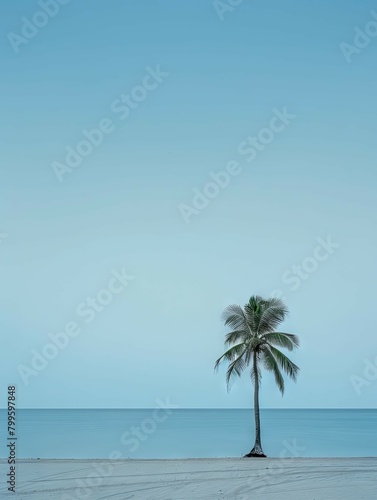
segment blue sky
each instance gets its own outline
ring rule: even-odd
[[[252,405],[252,390],[247,373],[227,395],[223,369],[215,376],[212,364],[222,352],[225,329],[220,320],[221,310],[230,303],[245,304],[252,293],[267,296],[280,289],[291,313],[283,329],[299,334],[303,345],[293,357],[302,370],[297,384],[288,383],[283,400],[269,375],[264,375],[261,405],[268,407],[374,407],[377,375],[364,376],[366,361],[377,365],[377,346],[374,325],[376,261],[376,209],[375,92],[377,39],[372,38],[347,61],[340,43],[354,44],[355,26],[362,28],[373,19],[374,2],[244,1],[219,18],[212,1],[69,1],[32,36],[14,49],[8,35],[23,36],[24,17],[30,21],[41,8],[37,1],[4,2],[0,18],[2,74],[0,217],[0,284],[2,347],[0,378],[4,392],[8,384],[17,384],[19,407],[152,407],[157,399],[169,397],[180,407],[247,407]],[[74,148],[103,120],[111,120],[112,131],[78,165],[59,180],[51,164],[65,162],[68,147]],[[201,191],[212,181],[210,173],[225,170],[228,162],[237,162],[239,170],[205,207],[185,220],[179,207],[193,205],[194,189]],[[269,126],[275,110],[285,110],[295,117],[250,161],[239,152],[239,145]],[[40,370],[22,380],[20,365],[31,368],[32,359],[71,321],[81,331]],[[114,101],[130,94],[140,97],[123,121],[114,109]],[[139,91],[145,76],[158,69],[164,74],[153,90]],[[314,269],[292,287],[293,267],[305,263]],[[318,261],[318,239],[334,241],[334,248]],[[118,294],[102,292],[115,287],[114,274],[123,272],[132,278],[126,286],[117,281]],[[87,300],[99,295],[107,306],[89,306]]]

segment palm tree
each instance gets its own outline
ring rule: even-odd
[[[261,443],[259,397],[259,392],[261,380],[261,366],[273,373],[278,388],[283,395],[284,391],[284,380],[281,370],[296,382],[299,368],[275,346],[285,348],[290,351],[299,346],[299,338],[295,335],[276,331],[277,326],[284,320],[288,311],[285,305],[280,299],[272,298],[266,300],[259,296],[252,296],[243,309],[237,305],[230,305],[223,311],[222,318],[226,326],[232,327],[232,331],[225,336],[226,352],[215,362],[215,371],[224,360],[229,362],[226,377],[227,386],[229,391],[231,379],[236,376],[240,376],[244,369],[251,365],[251,377],[254,389],[255,437],[254,447],[245,457],[265,457]]]

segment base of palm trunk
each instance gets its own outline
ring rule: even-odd
[[[266,455],[262,453],[257,453],[251,452],[245,455],[244,454],[244,458],[267,458],[267,456]]]
[[[251,452],[245,455],[244,458],[267,458],[262,449],[261,446],[256,445],[251,451]]]

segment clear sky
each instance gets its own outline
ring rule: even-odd
[[[222,352],[225,330],[219,316],[229,303],[244,305],[252,294],[268,295],[282,293],[291,313],[281,330],[299,334],[303,346],[292,357],[302,369],[297,385],[288,382],[283,400],[269,375],[264,375],[260,405],[267,407],[374,407],[377,384],[376,299],[376,75],[377,38],[358,37],[359,48],[341,48],[340,43],[354,44],[355,29],[373,21],[374,1],[251,1],[214,3],[210,0],[168,1],[77,0],[48,4],[44,13],[37,1],[2,2],[0,19],[1,91],[0,269],[1,387],[5,400],[7,384],[17,384],[19,407],[150,407],[165,398],[182,407],[251,407],[253,391],[247,374],[226,393],[224,369],[215,375],[212,365]],[[46,347],[53,339],[63,347]],[[214,176],[223,187],[210,185]]]

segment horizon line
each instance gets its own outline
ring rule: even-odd
[[[18,410],[142,410],[155,409],[158,407],[153,407],[52,407],[19,407],[15,409]],[[276,407],[261,407],[260,410],[377,410],[377,407],[288,407],[284,408]],[[253,410],[253,406],[249,407],[186,407],[170,408],[173,410]],[[7,408],[1,406],[0,410],[7,410]]]

